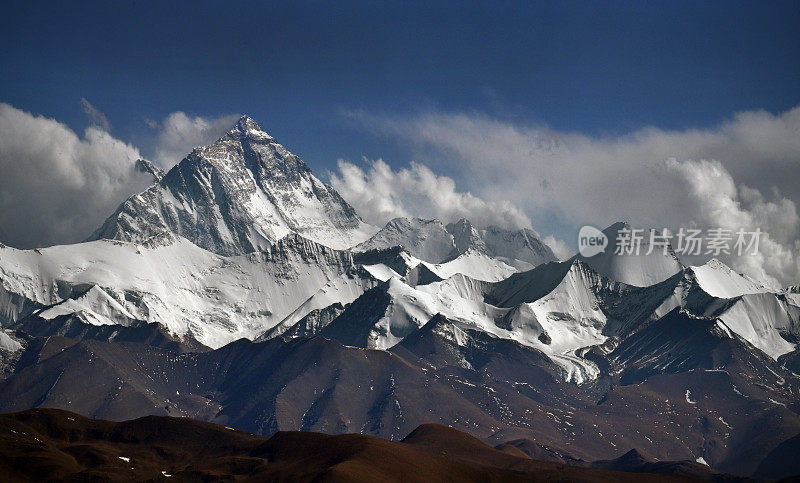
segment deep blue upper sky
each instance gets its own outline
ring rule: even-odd
[[[363,154],[403,165],[410,159],[402,147],[354,128],[343,120],[342,111],[353,109],[395,115],[427,109],[478,112],[518,122],[547,124],[555,129],[588,133],[623,133],[648,124],[670,129],[714,125],[737,111],[762,108],[775,113],[800,104],[800,7],[798,2],[640,2],[437,2],[329,2],[290,2],[268,5],[257,2],[80,2],[79,7],[68,2],[5,2],[0,19],[0,101],[66,122],[80,133],[87,124],[79,101],[84,96],[109,117],[115,136],[134,143],[146,133],[145,118],[159,119],[176,110],[202,115],[247,113],[319,172],[331,167],[338,157],[357,159]]]

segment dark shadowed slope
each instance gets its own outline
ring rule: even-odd
[[[623,473],[614,471],[574,467],[558,463],[538,461],[494,449],[463,433],[440,425],[422,425],[402,442],[392,442],[376,437],[354,434],[332,436],[319,433],[280,432],[270,438],[263,437],[221,426],[189,419],[150,416],[123,422],[95,420],[62,410],[36,409],[19,413],[0,415],[0,474],[5,481],[54,480],[160,480],[168,476],[175,481],[257,480],[262,481],[549,481],[558,480],[603,482],[634,481],[692,481],[684,476]],[[709,477],[701,472],[696,477]]]

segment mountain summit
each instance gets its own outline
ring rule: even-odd
[[[171,232],[186,238],[202,248],[226,256],[247,253],[263,249],[289,233],[294,233],[336,249],[348,248],[368,238],[375,230],[360,219],[353,208],[332,188],[316,178],[306,164],[280,144],[249,117],[243,115],[225,135],[209,146],[197,148],[166,173],[162,179],[145,191],[126,200],[90,239],[106,238],[140,242],[160,233]]]

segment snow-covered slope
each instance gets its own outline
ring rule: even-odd
[[[544,264],[528,272],[516,273],[504,280],[493,283],[476,280],[458,273],[441,281],[411,287],[397,276],[363,296],[366,300],[358,299],[323,331],[324,335],[340,339],[348,344],[374,348],[388,348],[398,343],[407,335],[438,313],[462,327],[481,331],[540,350],[561,368],[565,380],[582,382],[596,378],[599,374],[598,365],[582,356],[586,348],[604,344],[610,336],[625,336],[646,322],[661,317],[677,306],[687,305],[687,301],[703,300],[702,309],[712,311],[729,306],[728,302],[713,303],[715,299],[709,296],[687,295],[691,290],[680,285],[683,280],[679,274],[653,288],[642,288],[614,282],[598,273],[583,260],[577,257],[567,261]],[[674,297],[674,306],[669,302]]]
[[[723,298],[731,298],[746,294],[751,294],[768,292],[768,289],[757,283],[737,273],[717,259],[713,259],[701,266],[694,266],[690,267],[694,274],[697,282],[701,288],[711,296]]]
[[[21,343],[14,339],[4,331],[0,328],[0,351],[15,352],[23,347]]]
[[[94,325],[102,325],[117,324],[126,326],[134,324],[138,320],[126,308],[97,285],[92,285],[90,289],[81,295],[66,299],[52,306],[38,310],[33,314],[45,320],[52,320],[59,316],[74,314],[83,320]]]
[[[502,260],[494,258],[470,248],[466,252],[444,262],[436,264],[424,261],[412,255],[401,245],[396,245],[392,248],[378,249],[372,249],[367,252],[359,252],[354,255],[354,260],[379,280],[385,281],[392,277],[400,278],[410,285],[414,286],[448,278],[456,274],[462,274],[475,279],[485,281],[497,281],[502,280],[517,272],[516,268],[510,266]]]
[[[800,340],[800,308],[787,302],[781,298],[769,293],[760,293],[743,295],[728,309],[718,316],[731,330],[774,359],[795,349],[796,344],[786,339]]]
[[[282,320],[323,287],[354,268],[351,253],[330,249],[296,235],[289,235],[262,252],[232,257],[223,257],[202,249],[182,238],[171,235],[160,235],[141,244],[107,240],[33,250],[18,250],[8,247],[0,248],[0,282],[4,291],[29,302],[8,308],[8,324],[27,314],[17,307],[55,305],[41,312],[44,318],[75,311],[88,315],[87,323],[117,323],[129,318],[161,323],[175,334],[192,336],[207,346],[217,347],[242,337],[255,337]]]
[[[358,251],[364,251],[389,248],[395,246],[401,246],[416,258],[433,263],[439,263],[444,261],[453,254],[455,247],[453,237],[439,220],[428,220],[417,218],[395,218],[389,222],[368,240],[354,248]]]
[[[552,266],[552,270],[563,275],[552,290],[546,291],[550,284],[538,287],[527,293],[533,297],[525,297],[525,292],[517,292],[504,300],[505,305],[514,300],[513,308],[501,322],[502,327],[510,332],[509,338],[543,351],[565,369],[565,379],[580,382],[598,377],[599,370],[595,364],[577,355],[577,350],[595,345],[603,344],[608,338],[602,333],[608,319],[601,309],[601,302],[597,295],[602,285],[608,283],[584,263],[578,260]],[[566,273],[562,272],[564,265],[568,266]]]
[[[422,262],[425,266],[442,279],[446,279],[456,274],[462,274],[475,279],[485,281],[499,281],[508,277],[517,271],[514,267],[510,266],[503,261],[489,256],[471,249],[455,258],[443,263],[437,264],[431,264],[426,262]]]
[[[300,321],[311,313],[335,305],[343,306],[349,304],[368,290],[374,287],[381,281],[387,280],[375,276],[368,270],[360,267],[351,269],[330,281],[318,290],[295,310],[264,334],[263,339],[269,339],[282,335]],[[316,329],[320,329],[325,325],[317,325]]]
[[[800,308],[790,294],[770,292],[762,286],[736,273],[718,260],[712,260],[705,265],[684,268],[682,276],[675,276],[648,289],[654,293],[645,302],[652,303],[656,297],[662,299],[660,304],[649,317],[641,317],[642,322],[658,319],[679,308],[693,317],[716,317],[725,324],[727,328],[775,360],[781,355],[793,351],[796,345],[793,341],[800,339]],[[671,286],[671,293],[665,296],[665,291]],[[634,298],[629,295],[622,298]],[[656,290],[661,294],[655,295]]]
[[[439,312],[464,328],[478,330],[540,350],[562,368],[564,379],[581,382],[598,376],[598,366],[581,356],[586,348],[605,343],[609,336],[624,336],[680,306],[703,316],[717,316],[741,337],[774,358],[795,347],[782,336],[797,333],[797,309],[787,297],[769,293],[746,295],[738,299],[717,298],[705,292],[711,281],[735,291],[737,280],[713,279],[694,267],[652,287],[640,288],[608,280],[579,258],[545,264],[530,271],[509,276],[515,269],[470,248],[463,255],[443,264],[426,263],[397,248],[356,253],[336,252],[292,234],[266,252],[234,257],[221,257],[201,249],[178,237],[160,236],[143,245],[108,241],[29,252],[7,249],[1,259],[19,267],[59,267],[60,278],[48,274],[52,268],[39,271],[47,275],[39,283],[26,286],[24,273],[4,272],[4,287],[46,307],[38,313],[44,319],[76,311],[91,323],[123,323],[129,320],[161,321],[177,334],[191,334],[207,345],[217,346],[239,337],[324,334],[352,345],[385,349],[395,345]],[[725,266],[714,266],[721,273],[729,273]]]
[[[505,321],[512,330],[518,329],[527,338],[539,338],[540,332],[526,333],[526,323],[536,321],[546,330],[567,334],[562,330],[571,324],[576,331],[582,332],[586,329],[592,333],[591,337],[593,343],[600,343],[606,339],[599,334],[607,319],[600,309],[598,298],[596,294],[598,285],[603,283],[600,277],[580,261],[575,261],[559,283],[547,294],[533,301],[520,303],[517,307],[529,307],[536,319],[526,319],[524,309]],[[569,341],[574,335],[569,335],[566,339],[550,337],[553,348],[573,346]],[[576,347],[583,347],[590,344],[581,344]]]
[[[351,206],[342,199],[337,192],[317,179],[305,163],[277,142],[251,119],[245,116],[225,135],[210,146],[197,148],[168,172],[157,184],[125,201],[92,237],[93,240],[105,238],[141,242],[154,235],[168,231],[179,235],[212,252],[225,255],[237,255],[263,249],[289,233],[296,233],[330,247],[340,249],[352,246],[366,239],[377,230],[361,221]]]
[[[636,287],[612,281],[596,272],[577,257],[569,262],[543,265],[529,272],[519,273],[491,286],[487,291],[487,300],[501,307],[515,307],[507,316],[507,323],[525,328],[516,340],[525,339],[533,345],[532,336],[552,339],[555,351],[547,354],[563,354],[563,347],[584,347],[603,343],[607,336],[625,337],[646,327],[650,323],[677,309],[683,310],[695,317],[717,317],[731,331],[774,359],[793,350],[800,335],[800,308],[789,294],[768,292],[762,287],[738,275],[720,262],[713,261],[701,268],[690,267],[662,282],[646,287]],[[572,327],[573,320],[584,321]]]
[[[500,282],[493,285],[487,296],[487,301],[501,307],[512,307],[522,303],[531,302],[543,297],[558,286],[571,269],[575,259],[563,262],[553,262],[541,265],[532,270],[515,274]]]

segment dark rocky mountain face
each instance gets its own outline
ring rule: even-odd
[[[796,374],[800,374],[800,348],[796,348],[795,350],[780,357],[778,360],[782,365]]]
[[[527,440],[549,449],[534,454],[578,461],[613,460],[632,447],[649,455],[650,461],[703,459],[716,469],[741,475],[751,475],[774,448],[800,432],[800,415],[793,406],[800,383],[796,376],[765,359],[751,358],[751,348],[736,339],[720,339],[717,344],[700,343],[692,350],[704,353],[699,362],[677,371],[660,372],[636,383],[625,382],[632,374],[626,371],[582,385],[564,383],[552,361],[538,350],[461,327],[438,315],[390,351],[365,350],[322,338],[276,338],[259,344],[242,340],[213,351],[187,353],[185,347],[156,338],[118,335],[113,339],[79,330],[77,338],[20,336],[26,343],[9,376],[0,383],[0,412],[12,412],[34,407],[58,407],[101,419],[120,420],[152,414],[193,417],[268,436],[284,430],[371,434],[398,441],[421,424],[433,422],[450,425],[496,446],[512,440]],[[609,368],[623,367],[628,351],[625,345],[605,356]],[[676,327],[690,341],[698,341],[698,335]]]
[[[374,231],[362,222],[353,209],[331,188],[314,177],[307,165],[265,132],[251,119],[245,116],[240,119],[234,128],[212,145],[195,149],[147,190],[128,199],[117,210],[90,239],[106,238],[140,242],[163,231],[175,233],[210,251],[224,255],[243,254],[263,249],[289,233],[297,233],[333,248],[346,248],[364,240]]]
[[[80,314],[64,314],[49,320],[43,319],[34,315],[27,317],[15,324],[16,333],[25,337],[48,338],[55,336],[77,341],[90,340],[109,342],[133,342],[180,352],[203,352],[211,350],[191,337],[180,338],[172,334],[159,323],[148,323],[144,321],[137,321],[130,325],[95,325],[83,319]]]
[[[786,440],[771,451],[762,461],[755,472],[755,476],[763,478],[781,478],[790,475],[800,475],[800,462],[797,458],[798,453],[800,453],[800,434]]]

